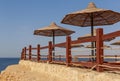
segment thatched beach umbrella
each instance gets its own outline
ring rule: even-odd
[[[110,44],[112,45],[120,45],[120,40],[112,43]]]
[[[113,10],[108,10],[99,8],[98,9],[92,1],[91,3],[89,3],[87,8],[79,11],[68,14],[67,14],[61,22],[61,23],[68,24],[76,26],[86,27],[91,26],[91,33],[93,36],[93,26],[109,25],[111,25],[115,23],[120,21],[120,13],[112,11]]]
[[[79,39],[84,38],[91,37],[91,33],[87,34],[83,35],[85,36],[78,37],[78,40],[81,40]],[[105,42],[108,42],[116,38],[115,37],[105,40]],[[96,29],[94,28],[93,32],[93,36],[96,36]]]
[[[73,31],[62,27],[61,27],[57,25],[53,22],[53,24],[52,22],[49,26],[41,28],[40,28],[34,31],[34,35],[39,35],[44,36],[53,37],[53,46],[56,44],[55,43],[55,36],[64,36],[69,35],[76,32]],[[53,48],[53,52],[54,50],[54,46]],[[53,55],[54,57],[54,54]]]
[[[84,45],[80,44],[71,44],[71,48],[75,48],[84,47]],[[66,48],[66,45],[62,46],[59,47],[63,48]]]
[[[112,11],[113,10],[108,10],[99,8],[98,9],[92,1],[91,3],[89,3],[87,8],[76,12],[71,13],[66,15],[61,22],[61,23],[68,24],[76,26],[86,27],[91,26],[91,36],[93,36],[93,32],[94,26],[109,25],[111,25],[115,23],[120,21],[120,13]],[[94,52],[91,54],[94,55]],[[93,47],[93,43],[92,41],[92,45]]]
[[[90,46],[92,45],[87,45],[87,46],[84,47],[87,48],[97,48],[95,47]],[[105,45],[101,48],[110,48],[110,46],[106,45]]]

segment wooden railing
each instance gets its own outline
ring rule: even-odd
[[[51,40],[48,44],[48,46],[41,47],[40,45],[36,45],[38,46],[35,48],[30,45],[28,48],[26,47],[25,46],[22,50],[21,56],[21,60],[30,60],[38,62],[46,62],[51,63],[66,64],[66,66],[73,66],[78,65],[88,67],[93,69],[94,67],[98,72],[102,72],[105,67],[106,69],[106,65],[109,65],[109,67],[114,67],[114,65],[116,64],[115,62],[113,66],[113,63],[108,62],[104,62],[104,58],[109,57],[120,57],[118,56],[108,55],[108,56],[103,54],[104,49],[103,48],[103,42],[107,39],[109,39],[115,37],[120,36],[120,31],[118,31],[111,33],[107,34],[103,34],[103,30],[104,29],[100,28],[98,29],[97,30],[97,35],[92,37],[83,38],[79,38],[79,40],[74,40],[72,41],[70,36],[67,36],[66,38],[66,42],[61,43],[57,44],[56,44],[53,46]],[[73,62],[72,60],[73,58],[71,52],[71,44],[85,43],[86,42],[96,42],[96,56],[91,56],[89,55],[84,57],[84,58],[88,58],[89,56],[89,58],[93,57],[97,59],[94,61],[87,61]],[[58,55],[54,56],[52,55],[53,51],[53,49],[52,51],[53,47],[60,47],[61,46],[66,46],[66,53],[65,51],[66,55]],[[48,49],[47,53],[46,55],[42,55],[41,50],[45,50],[43,49]],[[59,61],[57,61],[54,59],[53,59],[54,57],[59,59]],[[36,54],[33,54],[32,52],[33,50],[36,51]],[[66,61],[61,60],[64,56],[65,60]],[[82,56],[78,55],[79,58],[82,58]],[[120,66],[120,64],[119,66],[117,62],[118,69]],[[42,59],[43,57],[47,59]]]

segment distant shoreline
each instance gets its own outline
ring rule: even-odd
[[[0,72],[6,68],[6,67],[10,65],[17,64],[19,63],[20,58],[12,57],[14,58],[10,57],[6,58],[8,57],[3,57],[1,58],[0,59]]]

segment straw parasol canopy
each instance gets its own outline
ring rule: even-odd
[[[93,32],[93,36],[96,36],[96,29],[94,27]],[[84,37],[90,37],[91,35],[91,33],[84,35]]]
[[[112,45],[120,45],[120,40],[118,41],[117,41],[113,43],[110,44]]]
[[[91,36],[90,32],[89,34],[85,34],[84,36],[78,37],[78,41],[79,40],[82,38],[92,37]],[[105,40],[105,42],[108,42],[116,38],[115,37]],[[94,28],[93,32],[93,36],[96,36],[96,29]]]
[[[108,10],[99,8],[98,9],[92,1],[91,3],[89,3],[87,8],[76,12],[71,13],[66,15],[62,21],[62,23],[67,24],[78,26],[85,27],[94,25],[92,26],[110,25],[120,21],[120,13],[112,11],[113,10]]]
[[[61,27],[57,25],[53,22],[49,25],[49,26],[41,28],[38,29],[34,31],[34,35],[39,35],[44,36],[53,37],[53,45],[54,43],[54,39],[55,41],[54,37],[57,36],[64,36],[69,35],[76,32],[73,31],[62,27]]]
[[[39,35],[51,37],[53,36],[53,32],[54,32],[54,36],[64,36],[69,35],[76,32],[73,31],[62,27],[61,27],[57,25],[56,25],[53,21],[50,25],[42,28],[40,28],[34,31],[34,35]]]
[[[84,47],[87,48],[95,48],[97,47],[92,47],[92,45],[88,45]],[[110,48],[110,46],[106,45],[104,45],[103,48]]]
[[[71,44],[71,48],[73,48],[84,47],[84,45],[80,44]],[[63,48],[66,48],[66,45],[62,46],[59,47]]]
[[[55,49],[54,48],[55,40],[55,36],[64,36],[69,35],[76,32],[73,31],[62,27],[61,27],[57,25],[56,25],[53,21],[50,25],[42,28],[40,28],[34,31],[34,35],[39,35],[44,36],[53,37],[53,52]],[[53,53],[53,57],[54,55],[56,53]]]

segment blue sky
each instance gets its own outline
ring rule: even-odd
[[[90,27],[84,28],[79,27],[75,26],[68,25],[62,24],[60,23],[63,18],[66,14],[86,8],[89,2],[94,2],[98,8],[110,9],[115,11],[120,12],[120,0],[79,0],[0,0],[0,57],[19,57],[21,52],[22,48],[31,44],[31,45],[35,47],[37,44],[41,44],[41,46],[47,45],[49,40],[51,40],[51,38],[50,37],[34,36],[33,33],[34,30],[42,27],[47,26],[52,22],[55,22],[60,26],[76,31],[76,33],[72,35],[72,39],[78,39],[76,38],[85,34],[90,33]],[[104,28],[104,32],[106,33],[118,30],[120,29],[120,22],[117,23],[111,26],[110,25],[106,26],[99,26],[95,28],[102,27]],[[56,43],[64,41],[65,37],[56,37]]]

